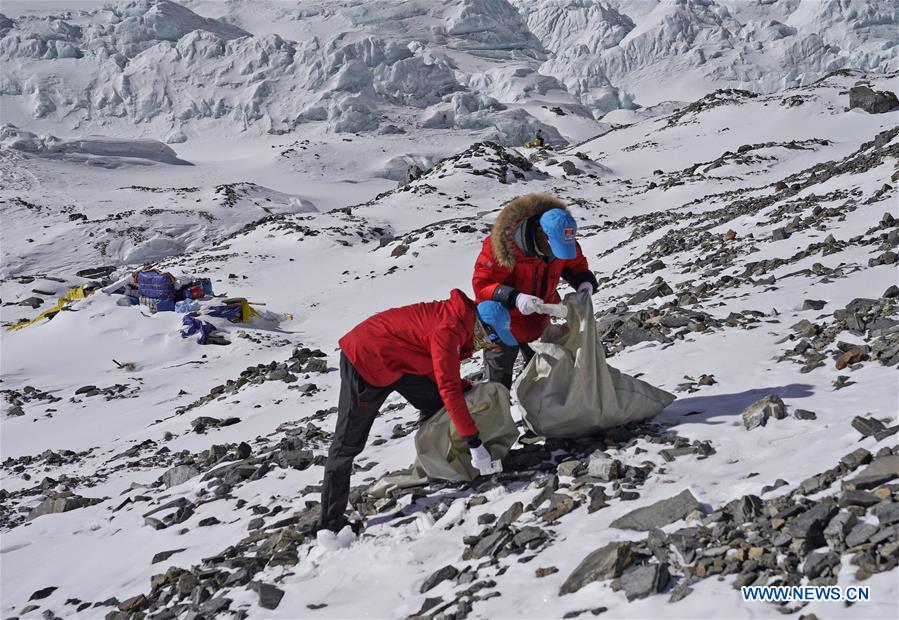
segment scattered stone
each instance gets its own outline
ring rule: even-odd
[[[37,600],[41,600],[46,598],[50,596],[58,587],[53,586],[49,586],[36,591],[29,597],[28,601]]]
[[[628,601],[645,598],[650,595],[663,591],[667,585],[670,577],[667,564],[648,564],[624,573],[621,577],[620,582],[622,588],[625,592]]]
[[[702,506],[689,490],[685,490],[672,497],[632,511],[612,521],[609,526],[620,529],[628,529],[642,531],[647,531],[664,526],[684,518],[694,510],[702,510]]]
[[[420,593],[424,593],[432,589],[444,581],[455,579],[459,574],[459,570],[452,565],[448,565],[443,567],[431,575],[425,580],[420,589]]]
[[[816,413],[812,411],[801,409],[796,409],[793,411],[793,415],[796,419],[803,420],[813,420],[817,419]]]
[[[856,416],[851,423],[852,427],[862,434],[862,437],[868,437],[884,430],[887,427],[877,419],[868,417]]]
[[[284,591],[270,584],[259,582],[251,582],[249,588],[257,593],[259,598],[258,602],[260,606],[265,609],[276,609],[279,605],[285,593]]]
[[[599,450],[591,454],[588,463],[588,475],[606,481],[610,481],[620,478],[620,473],[621,463],[617,460],[612,458]]]
[[[173,550],[159,552],[154,555],[152,559],[151,564],[153,564],[167,560],[168,558],[177,553],[183,552],[186,549],[182,548]]]
[[[827,302],[823,300],[804,300],[801,310],[813,310],[818,311],[824,308],[827,304]]]
[[[858,475],[854,478],[848,481],[847,488],[864,490],[878,487],[896,478],[899,478],[899,455],[885,455],[877,458]]]
[[[632,562],[632,544],[628,542],[613,542],[592,552],[585,557],[569,576],[560,588],[560,596],[578,591],[584,586],[598,580],[620,577],[625,568]]]
[[[786,415],[785,406],[781,398],[776,395],[768,395],[745,409],[741,414],[745,428],[751,430],[760,426],[765,426],[770,416],[776,419],[783,419]]]
[[[543,567],[536,569],[535,574],[536,578],[542,578],[555,573],[559,572],[558,568],[554,566],[548,567]]]
[[[43,515],[62,513],[100,503],[105,500],[98,498],[90,498],[72,494],[58,497],[49,497],[42,502],[28,513],[27,520],[32,520]]]
[[[191,465],[179,465],[168,470],[162,475],[161,479],[166,488],[170,488],[184,483],[196,476],[201,472],[195,467]]]

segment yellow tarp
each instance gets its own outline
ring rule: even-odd
[[[32,320],[23,320],[8,327],[6,331],[13,331],[18,330],[36,323],[46,318],[50,318],[61,310],[67,305],[74,302],[85,298],[93,292],[93,290],[85,291],[84,286],[79,284],[79,286],[68,289],[64,296],[59,298],[54,306],[45,310]]]

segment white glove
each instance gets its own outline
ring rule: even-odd
[[[541,298],[531,295],[522,293],[518,293],[515,302],[517,308],[522,315],[529,315],[538,312],[537,304],[542,302]]]
[[[470,449],[471,453],[471,461],[473,466],[483,475],[494,473],[501,471],[501,464],[497,461],[495,465],[493,459],[482,443],[478,447]]]
[[[594,293],[594,289],[592,283],[588,281],[584,281],[577,288],[577,292],[579,293],[583,291],[587,291],[589,296],[592,296]]]

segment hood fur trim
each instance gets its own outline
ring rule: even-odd
[[[560,200],[548,194],[529,194],[514,199],[505,205],[498,216],[492,228],[491,235],[491,247],[495,260],[505,268],[511,269],[515,263],[515,244],[513,237],[516,229],[523,220],[555,208],[559,208],[568,211],[567,206]]]

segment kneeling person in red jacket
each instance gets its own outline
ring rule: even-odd
[[[395,390],[420,411],[420,421],[425,421],[445,406],[454,425],[471,449],[473,465],[484,474],[491,468],[491,458],[480,439],[463,394],[467,383],[460,376],[460,363],[478,350],[498,345],[513,346],[517,344],[511,333],[509,312],[495,300],[477,304],[456,288],[448,300],[416,304],[384,311],[364,321],[339,340],[341,384],[336,427],[325,468],[322,493],[321,528],[338,532],[346,522],[344,512],[347,506],[354,458],[363,450],[376,415],[388,396]]]
[[[533,194],[516,198],[503,207],[476,261],[473,278],[473,287],[477,301],[492,300],[499,302],[511,312],[511,332],[522,345],[501,347],[484,352],[485,372],[488,381],[500,382],[511,388],[514,363],[520,350],[526,362],[534,355],[533,350],[526,344],[539,338],[549,323],[549,317],[540,313],[536,305],[541,302],[555,304],[560,302],[557,286],[562,278],[579,292],[586,291],[592,296],[598,285],[576,240],[576,222],[560,200],[545,194]]]

